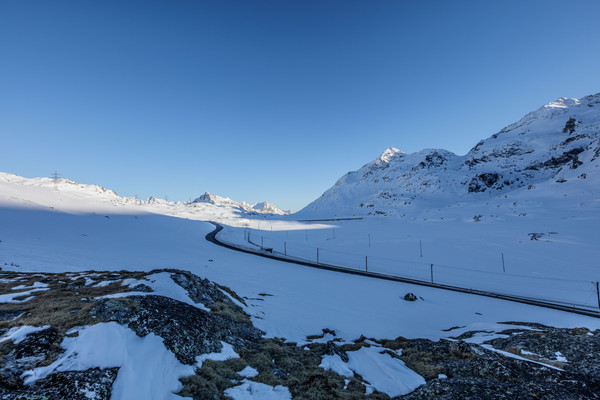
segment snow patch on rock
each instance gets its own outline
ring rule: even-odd
[[[241,385],[230,388],[225,391],[225,395],[230,397],[235,400],[250,400],[254,399],[269,400],[291,400],[292,398],[291,394],[288,388],[280,385],[274,387],[261,383],[250,381],[245,379]]]
[[[165,346],[161,338],[151,333],[142,338],[137,336],[133,331],[115,322],[109,322],[84,327],[71,331],[79,334],[75,337],[66,337],[61,345],[66,351],[51,365],[24,372],[22,376],[26,384],[33,384],[36,380],[41,379],[56,371],[83,371],[96,367],[103,368],[120,367],[118,374],[113,386],[111,399],[148,400],[181,399],[175,393],[182,389],[182,385],[179,379],[194,374],[194,367],[181,364]]]

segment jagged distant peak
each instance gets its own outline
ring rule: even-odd
[[[4,185],[6,191],[2,193],[3,187],[0,187],[0,202],[7,198],[11,201],[32,201],[27,197],[20,197],[19,191],[24,188],[27,193],[35,193],[38,198],[33,202],[59,209],[79,210],[86,209],[92,209],[99,204],[105,206],[140,206],[144,207],[151,206],[163,209],[178,207],[189,207],[206,211],[214,210],[213,206],[223,206],[234,211],[240,210],[252,214],[289,214],[289,212],[281,210],[271,203],[264,201],[253,206],[245,202],[239,203],[233,200],[206,192],[192,202],[172,201],[151,196],[146,199],[140,200],[136,197],[121,197],[114,191],[95,184],[81,184],[65,178],[50,178],[44,177],[28,178],[0,171],[0,186]],[[63,197],[74,201],[62,201]],[[13,190],[17,191],[11,194]]]
[[[251,209],[256,210],[262,212],[262,213],[277,214],[283,215],[284,214],[288,214],[288,212],[282,210],[273,204],[267,201],[257,203],[251,207],[253,208]]]
[[[252,211],[271,214],[287,214],[271,203],[265,201],[251,205],[244,201],[240,202],[237,202],[229,198],[226,198],[206,192],[204,194],[195,199],[192,203],[206,203],[215,205],[230,206],[237,207],[246,211]]]
[[[384,151],[378,158],[375,162],[377,164],[385,163],[389,163],[392,158],[398,154],[405,154],[400,150],[394,147],[390,147]]]
[[[175,204],[174,202],[170,202],[164,199],[153,197],[155,196],[149,196],[148,199],[140,201],[140,204],[159,205],[170,205]]]
[[[214,196],[209,192],[205,192],[205,193],[194,200],[194,202],[204,202],[213,198]]]
[[[252,208],[257,209],[263,209],[267,207],[273,206],[272,204],[267,201],[261,201],[263,202],[259,202],[252,206]]]
[[[222,197],[214,195],[209,192],[205,192],[204,194],[193,200],[193,203],[206,203],[215,204],[219,203],[223,201],[227,201],[232,202],[232,200],[230,199],[226,199]]]

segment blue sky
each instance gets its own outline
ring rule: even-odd
[[[281,207],[297,210],[312,201],[347,171],[358,169],[392,145],[408,153],[427,148],[443,148],[464,155],[473,145],[542,105],[559,97],[580,97],[600,91],[600,2],[594,1],[160,1],[20,1],[0,0],[0,170],[29,177],[50,176],[54,171],[82,183],[94,183],[116,190],[120,195],[188,200],[208,191],[240,201],[255,202],[267,199]]]

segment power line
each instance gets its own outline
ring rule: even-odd
[[[52,178],[54,183],[57,183],[59,178],[61,178],[61,175],[56,171],[51,175],[51,179]]]

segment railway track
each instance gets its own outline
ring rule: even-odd
[[[592,317],[600,318],[600,310],[596,310],[563,304],[555,303],[546,300],[491,292],[474,289],[435,283],[409,278],[399,276],[359,270],[332,265],[285,257],[258,249],[255,250],[219,241],[216,236],[223,228],[223,226],[215,222],[210,221],[216,228],[206,235],[206,240],[222,247],[241,252],[275,260],[309,267],[378,279],[400,282],[458,292],[516,302],[546,308]]]

